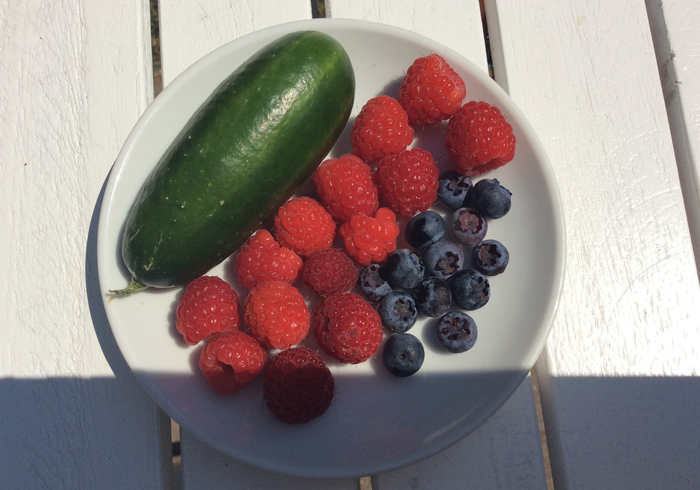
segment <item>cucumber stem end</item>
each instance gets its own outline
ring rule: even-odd
[[[125,288],[118,290],[109,290],[108,293],[117,296],[128,296],[135,293],[142,291],[149,287],[138,282],[132,278],[128,286]]]

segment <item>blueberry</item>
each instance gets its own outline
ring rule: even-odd
[[[470,190],[472,186],[472,181],[470,177],[460,174],[455,171],[451,170],[444,173],[439,176],[439,184],[437,197],[439,202],[449,209],[454,210],[464,206]]]
[[[479,211],[474,210],[470,208],[460,208],[451,215],[449,222],[450,230],[454,239],[463,244],[472,246],[484,239],[487,231],[487,222]]]
[[[450,241],[439,241],[428,248],[424,253],[423,257],[427,275],[432,276],[436,276],[445,279],[450,277],[464,266],[464,253],[460,246]]]
[[[421,282],[412,292],[413,299],[419,312],[431,317],[437,317],[447,312],[451,306],[452,296],[450,285],[443,279],[436,277],[429,277]]]
[[[512,193],[507,189],[501,185],[497,179],[483,179],[474,184],[469,194],[467,204],[471,207],[480,211],[486,219],[496,219],[502,217],[510,211],[511,207],[511,199]]]
[[[446,231],[445,221],[441,215],[433,211],[424,211],[412,217],[408,222],[405,229],[405,236],[408,243],[412,246],[419,249],[424,249],[441,239]]]
[[[400,291],[393,291],[382,298],[377,308],[380,317],[383,325],[390,331],[398,333],[404,333],[414,326],[417,319],[417,315],[418,311],[414,300],[410,294]]]
[[[413,249],[402,248],[394,251],[387,257],[384,268],[387,274],[387,278],[391,286],[406,289],[411,289],[418,285],[423,278],[425,273],[425,268],[421,257]]]
[[[381,269],[380,265],[375,263],[365,266],[359,275],[358,284],[360,291],[366,298],[372,301],[378,301],[387,294],[393,291],[393,289],[384,277],[383,271]]]
[[[396,333],[387,339],[382,355],[384,364],[388,371],[395,376],[400,377],[407,377],[413,375],[421,368],[425,356],[424,347],[418,338],[408,333]]]
[[[467,351],[473,347],[477,339],[477,326],[472,317],[465,313],[460,311],[452,311],[440,318],[436,325],[436,335],[438,343],[447,350],[453,353],[459,353]]]
[[[463,269],[452,276],[450,280],[450,286],[454,303],[461,308],[467,310],[475,310],[484,306],[489,301],[490,295],[490,285],[487,277],[476,270],[470,269]]]
[[[485,275],[492,276],[503,273],[509,261],[509,251],[499,241],[490,239],[481,242],[474,246],[471,253],[471,263],[473,268]]]

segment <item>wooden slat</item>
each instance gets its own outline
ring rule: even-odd
[[[374,477],[376,490],[398,490],[413,488],[440,490],[468,488],[483,489],[493,488],[522,490],[547,488],[541,447],[537,429],[537,417],[533,397],[531,380],[527,378],[504,405],[486,422],[471,434],[451,447],[430,458],[410,466]]]
[[[2,215],[0,282],[2,288],[0,325],[0,488],[167,488],[170,482],[167,419],[141,388],[118,351],[105,316],[96,271],[96,234],[101,188],[125,138],[152,97],[148,2],[99,3],[87,1],[57,2],[0,2],[0,66],[0,132],[4,138],[0,150],[0,203]]]
[[[700,427],[697,423],[700,403],[700,358],[696,347],[700,344],[700,292],[673,148],[646,11],[642,2],[601,1],[566,1],[549,3],[546,8],[533,8],[530,3],[502,1],[486,2],[496,73],[533,124],[552,160],[562,193],[567,226],[568,251],[567,276],[556,320],[539,371],[555,488],[693,488],[700,480]]]
[[[238,0],[213,0],[205,2],[194,2],[190,0],[159,0],[160,32],[163,81],[164,87],[184,70],[200,58],[226,43],[251,32],[281,23],[312,18],[311,2],[307,0],[263,1],[253,2]]]
[[[700,10],[696,4],[676,0],[660,2],[647,0],[647,6],[664,98],[666,103],[676,159],[692,238],[694,246],[696,264],[700,273],[700,118],[698,112],[700,105],[700,40],[697,34],[697,27],[700,23]]]
[[[441,43],[455,50],[488,73],[486,51],[479,2],[458,0],[438,0],[428,1],[406,0],[326,0],[326,16],[333,18],[346,18],[363,20],[395,26],[412,31]]]
[[[352,478],[332,479],[321,478],[317,479],[292,476],[266,471],[231,458],[211,448],[184,430],[182,436],[182,455],[183,469],[182,476],[185,489],[213,489],[222,488],[243,490],[248,489],[323,490],[358,490],[358,481]]]

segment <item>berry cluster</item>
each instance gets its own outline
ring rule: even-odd
[[[408,332],[422,315],[437,318],[435,337],[449,352],[463,352],[475,345],[477,330],[474,320],[465,312],[485,306],[491,293],[488,277],[505,271],[509,253],[500,242],[486,239],[488,222],[509,212],[512,195],[494,178],[472,183],[471,178],[503,165],[514,158],[515,136],[499,109],[484,102],[466,102],[466,84],[442,57],[435,54],[417,59],[408,69],[395,98],[384,94],[366,101],[354,122],[349,135],[352,153],[323,161],[312,176],[313,192],[290,199],[276,212],[270,229],[259,228],[232,258],[235,281],[245,292],[239,307],[239,297],[229,283],[215,276],[204,276],[190,283],[178,301],[176,327],[189,345],[203,344],[198,366],[214,391],[229,395],[244,389],[262,372],[263,395],[269,410],[280,422],[305,423],[327,412],[336,388],[326,359],[345,364],[361,364],[379,353],[386,331],[390,332],[381,355],[389,373],[403,378],[419,371],[426,354],[420,339]],[[417,131],[445,122],[445,147],[454,169],[441,175],[431,152],[412,146]],[[410,248],[396,248],[401,233],[398,216],[408,219],[403,233]],[[321,352],[302,346],[311,334]]]
[[[431,210],[420,212],[411,217],[404,230],[406,241],[412,248],[399,248],[390,254],[384,262],[370,264],[361,271],[358,284],[360,291],[370,301],[378,302],[377,309],[383,326],[392,333],[385,345],[382,358],[387,370],[395,376],[406,377],[415,373],[421,368],[425,354],[421,341],[409,332],[420,316],[436,318],[435,335],[437,342],[449,352],[460,353],[470,349],[476,344],[477,328],[475,321],[466,311],[476,310],[486,305],[490,297],[489,277],[504,272],[509,260],[509,252],[499,241],[485,238],[488,220],[500,218],[510,210],[511,193],[495,179],[478,181],[474,186],[469,177],[448,172],[440,176],[439,201],[444,211],[451,214],[447,220],[437,211]]]

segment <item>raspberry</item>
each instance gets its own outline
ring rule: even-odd
[[[188,344],[195,345],[212,333],[227,330],[238,330],[240,319],[238,309],[238,296],[228,283],[219,277],[211,276],[203,276],[196,279],[189,284],[180,298],[176,310],[176,328]]]
[[[372,217],[364,215],[356,215],[339,227],[339,235],[343,241],[345,251],[360,264],[367,265],[373,262],[382,262],[388,254],[395,250],[399,229],[394,212],[387,208],[379,208]]]
[[[268,281],[260,283],[251,289],[244,303],[244,319],[254,337],[267,347],[277,349],[286,349],[301,342],[307,336],[310,326],[310,315],[302,295],[296,288],[282,281]]]
[[[442,120],[446,120],[459,109],[466,94],[466,88],[463,80],[442,57],[436,54],[416,59],[408,69],[398,93],[398,100],[407,113],[410,124],[421,126],[430,126]]]
[[[239,283],[249,289],[253,288],[257,283],[273,280],[280,280],[291,284],[298,279],[303,263],[302,259],[293,251],[285,247],[281,247],[268,230],[260,229],[242,246],[235,258],[235,273]]]
[[[334,396],[334,379],[323,358],[317,353],[305,347],[295,347],[281,352],[273,359],[264,373],[263,382],[263,395],[270,410],[278,420],[292,424],[300,424],[305,423],[325,413],[330,405]]]
[[[329,159],[323,162],[314,173],[314,184],[321,201],[329,213],[340,222],[346,221],[356,214],[372,214],[378,207],[378,190],[372,179],[370,166],[354,155],[347,154],[335,159]]]
[[[208,337],[205,345],[200,355],[199,366],[211,387],[220,394],[233,394],[245,388],[262,370],[267,360],[267,354],[256,339],[240,331],[228,331],[215,333]]]
[[[331,246],[335,237],[336,225],[332,217],[319,202],[309,197],[302,196],[289,200],[279,209],[274,219],[275,231],[275,237],[281,245],[286,247],[303,257],[307,257],[317,251]]]
[[[413,142],[414,128],[409,124],[406,112],[397,100],[386,95],[382,95],[371,99],[364,105],[355,120],[350,134],[353,153],[365,161],[374,162],[386,156],[397,153],[407,148]]]
[[[329,355],[343,363],[357,364],[365,361],[377,352],[383,337],[381,318],[377,312],[362,296],[352,293],[335,293],[323,299],[313,312],[312,318],[313,332],[319,346]]]
[[[516,140],[510,125],[497,107],[484,102],[471,101],[467,103],[453,115],[448,124],[446,132],[445,143],[451,161],[459,172],[468,176],[477,176],[502,166],[511,161],[514,157]]]
[[[418,212],[428,210],[437,197],[437,192],[439,184],[439,171],[430,153],[420,148],[413,148],[380,160],[377,165],[377,170],[374,176],[382,197],[396,213],[406,216],[411,216]]]
[[[353,261],[346,253],[339,249],[335,248],[329,248],[318,251],[308,258],[304,266],[302,274],[303,279],[311,288],[316,293],[321,296],[327,296],[336,292],[345,292],[353,288],[358,278],[358,271]]]

